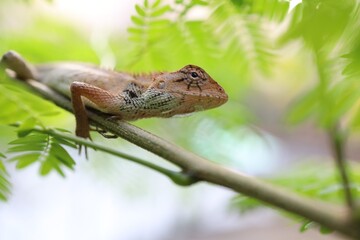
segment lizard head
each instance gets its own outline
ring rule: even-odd
[[[150,87],[154,88],[158,91],[171,94],[180,100],[179,105],[176,110],[177,114],[183,114],[217,107],[228,101],[228,97],[223,88],[208,74],[200,67],[193,65],[186,65],[186,66],[177,71],[173,72],[161,73],[154,76],[153,81]]]

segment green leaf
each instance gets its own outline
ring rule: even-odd
[[[360,85],[357,80],[353,81],[349,79],[344,79],[344,80],[334,85],[328,93],[333,102],[333,106],[331,107],[331,111],[328,111],[328,122],[333,123],[337,122],[351,110],[357,103],[360,98],[360,91],[359,89]]]
[[[9,160],[12,161],[17,161],[16,168],[18,169],[22,169],[36,162],[39,158],[39,153],[26,153],[28,154],[19,155],[14,157]]]
[[[136,25],[143,26],[145,25],[145,23],[144,19],[137,16],[131,16],[131,18],[132,22],[136,24]]]
[[[318,107],[319,96],[319,92],[318,89],[313,89],[298,100],[298,102],[292,106],[289,113],[288,114],[287,119],[290,123],[295,124],[296,124],[303,121],[309,117]]]
[[[306,221],[305,223],[301,225],[300,229],[300,233],[301,231],[302,233],[312,228],[313,228],[315,223],[312,221]]]
[[[57,172],[59,172],[57,173],[63,177],[65,177],[65,174],[62,170],[58,165],[55,165],[53,166],[56,171]]]
[[[16,145],[21,144],[19,145],[30,143],[44,143],[42,142],[46,141],[47,135],[45,134],[41,134],[37,133],[37,134],[28,135],[25,137],[19,138],[10,142],[9,144],[12,145]]]
[[[352,116],[350,124],[350,128],[355,131],[355,130],[359,130],[360,126],[360,106],[357,106],[355,110],[354,108],[354,112],[355,112]]]
[[[76,147],[74,144],[62,139],[58,138],[59,139],[54,138],[50,135],[34,132],[29,135],[11,142],[12,147],[7,151],[10,153],[20,153],[12,157],[10,161],[16,162],[16,166],[18,169],[22,169],[36,162],[40,162],[40,175],[46,175],[53,170],[57,171],[61,176],[64,176],[63,167],[73,169],[75,162],[67,152],[60,144],[69,145],[67,146]]]
[[[2,110],[0,113],[0,123],[5,125],[21,121],[25,124],[24,127],[24,134],[26,134],[27,129],[35,122],[43,126],[45,126],[40,116],[44,116],[48,114],[54,115],[54,111],[55,105],[30,93],[26,91],[17,83],[14,80],[9,83],[0,84],[0,92],[3,92],[0,96],[0,106]]]
[[[24,137],[30,133],[32,133],[31,132],[37,123],[37,120],[35,118],[31,117],[28,117],[20,126],[17,130],[17,133],[19,137]]]
[[[350,36],[353,36],[354,32],[357,33],[354,37],[348,38],[353,39],[354,39],[354,42],[351,42],[346,45],[350,46],[348,51],[347,52],[347,53],[342,56],[345,59],[346,63],[345,67],[342,72],[342,74],[350,78],[352,78],[359,79],[360,75],[360,34],[357,30],[359,27],[359,23],[358,23],[353,27],[349,27],[348,31]],[[358,16],[360,12],[360,6],[358,9]],[[359,20],[355,21],[359,22]]]
[[[50,111],[48,112],[44,112],[39,114],[39,115],[44,116],[49,116],[47,117],[51,116],[55,116],[60,114],[60,111]]]
[[[319,50],[327,47],[331,48],[336,45],[350,21],[354,18],[354,9],[356,9],[356,1],[352,0],[345,0],[341,1],[333,0],[303,0],[295,9],[300,12],[294,15],[293,21],[289,26],[284,36],[288,40],[299,38],[303,39],[310,47]]]
[[[77,148],[76,144],[73,143],[63,139],[59,138],[56,138],[53,140],[62,145],[63,145],[73,148]]]
[[[289,9],[289,1],[281,0],[254,0],[250,1],[238,0],[231,0],[232,3],[243,13],[256,15],[258,17],[266,18],[270,20],[276,21],[280,21],[284,19]]]
[[[171,9],[170,5],[166,5],[164,6],[163,6],[160,8],[154,11],[149,15],[152,17],[159,17],[166,13],[170,11]]]
[[[162,28],[167,27],[171,24],[170,20],[166,19],[157,19],[155,20],[151,20],[149,23],[149,27],[152,28],[159,28],[164,29]]]
[[[334,232],[334,230],[328,228],[323,226],[320,226],[320,232],[323,234],[329,234]]]
[[[314,222],[309,220],[310,221],[306,221],[302,226],[301,225],[300,232],[303,232],[302,233],[310,229],[319,228],[320,233],[325,234],[329,234],[334,232],[333,230],[323,226],[318,226],[320,225]]]
[[[145,17],[146,16],[146,12],[145,11],[140,5],[136,4],[135,7],[137,13],[141,16]]]
[[[152,7],[153,9],[158,7],[162,2],[162,0],[158,0],[154,1],[155,2],[151,5],[151,9]]]
[[[4,164],[0,159],[0,172],[6,172],[6,169]],[[4,154],[3,156],[5,156]],[[1,156],[1,158],[2,158],[2,157]]]
[[[73,167],[75,164],[75,162],[64,148],[58,144],[54,143],[53,143],[51,151],[51,154],[55,156],[56,158],[57,159],[61,161],[64,165],[71,169],[73,169]]]
[[[45,145],[42,143],[38,143],[34,144],[31,143],[27,144],[19,145],[9,148],[7,152],[10,153],[15,153],[27,151],[40,151],[44,149]]]
[[[262,206],[262,204],[259,200],[245,196],[241,195],[239,195],[235,197],[232,202],[232,206],[236,207],[242,214],[255,209],[260,207],[258,206]]]
[[[129,33],[136,34],[143,34],[143,30],[138,28],[131,27],[127,29]]]
[[[203,0],[192,0],[191,3],[195,5],[207,6],[208,4],[208,2]]]
[[[54,129],[61,132],[70,133],[72,132],[66,129],[60,128],[56,128]]]
[[[40,171],[40,175],[44,176],[50,173],[50,172],[53,168],[52,164],[50,163],[52,162],[46,161],[45,161],[41,163]]]
[[[0,199],[1,201],[5,201],[7,200],[10,193],[10,189],[11,185],[8,179],[8,174],[6,170],[6,168],[2,160],[4,157],[5,159],[5,155],[1,153],[0,156]]]

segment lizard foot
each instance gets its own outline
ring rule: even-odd
[[[90,134],[90,130],[88,126],[87,128],[76,129],[76,136],[91,140],[92,141]],[[88,148],[79,143],[78,145],[79,155],[83,154],[82,153],[82,149],[84,149],[85,157],[87,160],[88,158]]]
[[[89,130],[94,131],[95,131],[102,135],[104,137],[109,139],[113,139],[118,138],[118,136],[114,134],[110,133],[107,131],[98,127],[99,126],[95,126],[95,128],[92,128]]]
[[[111,121],[116,121],[114,122],[122,120],[122,117],[120,116],[111,116],[107,118],[106,119],[106,120]]]

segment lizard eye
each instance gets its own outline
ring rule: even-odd
[[[199,77],[198,73],[194,72],[191,72],[191,77],[194,78],[198,78]]]

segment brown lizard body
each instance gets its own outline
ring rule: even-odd
[[[175,72],[162,72],[140,75],[131,74],[102,69],[89,64],[75,63],[63,63],[45,64],[33,66],[24,60],[20,55],[12,50],[3,55],[1,61],[9,69],[15,73],[15,77],[22,80],[33,79],[43,83],[52,89],[71,98],[76,119],[76,135],[85,138],[90,138],[89,131],[89,125],[84,105],[94,108],[123,120],[134,120],[152,117],[170,117],[213,108],[222,105],[227,101],[228,97],[222,87],[217,83],[200,67],[193,65],[188,65]]]

